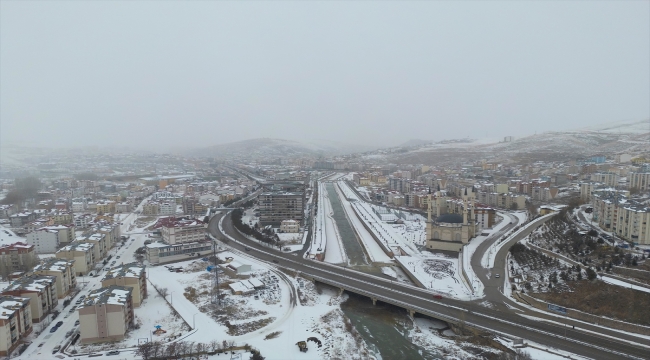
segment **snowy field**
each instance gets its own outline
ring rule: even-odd
[[[444,294],[448,297],[466,300],[470,300],[473,296],[471,292],[461,279],[462,274],[459,273],[459,267],[458,258],[451,258],[441,254],[432,254],[425,253],[415,256],[396,256],[395,260],[401,265],[404,270],[414,277],[426,288],[438,293]]]
[[[203,293],[210,284],[209,275],[205,270],[200,270],[201,261],[190,261],[177,264],[186,270],[182,273],[171,273],[163,267],[150,268],[150,279],[157,286],[166,286],[173,297],[173,306],[183,318],[191,324],[196,323],[196,331],[184,340],[207,343],[215,339],[232,341],[239,346],[248,344],[260,350],[265,359],[328,359],[332,358],[359,359],[372,359],[364,343],[346,331],[345,321],[339,305],[342,300],[336,291],[323,291],[320,295],[311,282],[276,271],[260,262],[235,253],[222,253],[220,258],[233,257],[239,262],[252,265],[253,270],[245,275],[252,275],[266,283],[266,289],[247,295],[232,295],[228,289],[219,308],[209,303],[209,296],[203,295],[185,297],[184,294],[189,294],[188,287],[197,289],[197,294]],[[299,341],[304,341],[313,336],[321,341],[321,348],[315,342],[307,342],[310,349],[307,353],[300,352],[295,344]],[[224,281],[232,281],[240,279],[231,279],[221,276]]]

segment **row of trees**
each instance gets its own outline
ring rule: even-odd
[[[261,232],[256,229],[249,226],[242,221],[243,213],[243,209],[234,209],[231,215],[234,227],[244,234],[253,237],[257,240],[266,244],[274,246],[279,246],[278,236],[269,230],[264,230]]]
[[[189,357],[197,357],[201,355],[213,355],[234,350],[235,342],[223,340],[222,342],[213,339],[210,343],[200,343],[185,341],[181,341],[168,343],[164,343],[157,341],[140,343],[137,350],[138,354],[145,360],[182,359]],[[242,348],[253,353],[252,360],[264,360],[265,358],[261,355],[259,351],[253,349],[247,344]]]
[[[4,199],[0,200],[0,204],[19,204],[30,198],[35,198],[37,193],[42,187],[42,183],[38,178],[34,177],[27,177],[15,179],[15,185],[14,189],[10,190],[7,194]]]

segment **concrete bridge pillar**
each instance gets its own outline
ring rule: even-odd
[[[410,318],[414,321],[414,317],[416,312],[415,311],[415,310],[408,309],[408,313]]]
[[[373,305],[373,306],[376,305],[377,299],[375,298],[371,298]]]
[[[346,290],[343,288],[339,288],[339,296],[342,296],[344,291]]]

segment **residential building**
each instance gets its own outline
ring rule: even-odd
[[[96,211],[98,214],[102,214],[115,213],[116,211],[116,202],[114,201],[98,201],[96,204]]]
[[[146,245],[146,258],[150,264],[159,264],[173,262],[206,255],[212,253],[212,242],[208,240],[203,241],[177,244],[173,245],[157,242]]]
[[[173,202],[163,202],[159,204],[159,214],[162,215],[167,215],[167,216],[176,214],[176,204]]]
[[[94,244],[93,250],[95,259],[101,259],[105,257],[109,249],[107,245],[108,240],[105,234],[101,233],[93,233],[91,234],[77,238],[76,241],[78,243],[90,243]]]
[[[96,256],[95,247],[95,243],[91,242],[83,243],[85,242],[74,242],[56,251],[55,257],[61,259],[74,260],[73,267],[76,275],[85,275],[92,271],[96,263],[100,258]]]
[[[6,288],[2,292],[3,295],[11,295],[30,299],[30,306],[32,322],[40,322],[55,309],[58,304],[58,299],[56,289],[56,277],[47,275],[32,275],[21,277],[15,280]]]
[[[35,246],[20,242],[17,242],[9,245],[4,245],[0,247],[0,277],[7,279],[12,274],[18,272],[25,272],[30,271],[37,265],[39,260],[36,254]]]
[[[57,232],[59,245],[69,243],[75,240],[75,227],[71,223],[67,225],[55,225],[43,227],[42,229],[49,230]]]
[[[53,230],[49,230],[46,228],[42,228],[31,232],[26,235],[26,240],[29,245],[35,246],[35,250],[37,254],[55,253],[59,247],[59,238],[58,231]]]
[[[650,173],[643,173],[631,172],[628,177],[629,185],[629,189],[637,189],[644,192],[650,190]]]
[[[280,227],[280,231],[284,233],[298,233],[300,230],[300,224],[298,221],[294,220],[283,220],[281,223]]]
[[[34,268],[33,273],[37,275],[48,275],[55,276],[57,293],[59,299],[66,297],[76,288],[76,276],[74,266],[74,260],[63,259],[54,257],[54,258],[45,258],[42,263],[38,265]]]
[[[73,223],[74,221],[74,216],[71,212],[63,211],[55,211],[48,216],[52,218],[54,226],[55,225],[68,225]]]
[[[207,224],[202,221],[197,219],[167,217],[165,218],[160,218],[154,226],[155,229],[160,229],[163,241],[171,245],[179,243],[203,241],[205,239]]]
[[[102,280],[102,286],[107,287],[111,285],[116,285],[129,287],[133,288],[132,297],[134,307],[139,307],[144,299],[147,297],[147,280],[144,266],[135,262],[133,263],[125,264],[111,269],[107,272]]]
[[[295,220],[302,223],[304,215],[304,192],[298,192],[271,191],[273,192],[263,192],[258,197],[260,220],[260,225],[270,225],[279,226],[283,220]]]
[[[126,202],[121,202],[116,204],[116,212],[119,213],[128,213],[132,211],[132,206],[130,203]]]
[[[160,213],[160,207],[158,203],[156,202],[148,202],[148,203],[142,205],[142,215],[159,215]]]
[[[601,183],[607,186],[614,187],[618,185],[619,179],[619,175],[615,173],[594,173],[590,175],[590,179],[592,182],[596,182]]]
[[[0,296],[0,356],[8,356],[11,352],[15,350],[25,337],[31,333],[33,329],[32,324],[31,307],[30,305],[31,299],[13,296]]]
[[[79,318],[80,324],[79,328],[80,336],[80,342],[83,344],[103,342],[113,342],[123,340],[128,330],[134,323],[134,318],[132,294],[134,288],[123,286],[111,285],[90,292],[78,309]]]
[[[585,201],[589,201],[591,198],[592,193],[596,188],[596,184],[590,182],[588,183],[580,183],[580,196],[581,200]]]

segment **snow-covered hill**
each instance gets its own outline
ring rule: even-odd
[[[332,156],[369,150],[368,148],[335,142],[319,140],[307,142],[301,142],[282,139],[258,138],[213,146],[189,151],[188,155],[222,158],[256,158],[260,159],[269,158],[281,158],[307,156],[308,157]]]
[[[549,132],[517,138],[513,141],[509,142],[493,139],[468,139],[448,141],[442,141],[414,147],[391,153],[382,152],[382,157],[387,161],[394,161],[402,163],[419,163],[464,162],[480,159],[509,160],[524,160],[528,161],[541,160],[566,160],[595,155],[611,155],[621,153],[639,154],[650,153],[650,120],[642,121],[626,121],[596,125],[574,130]]]

